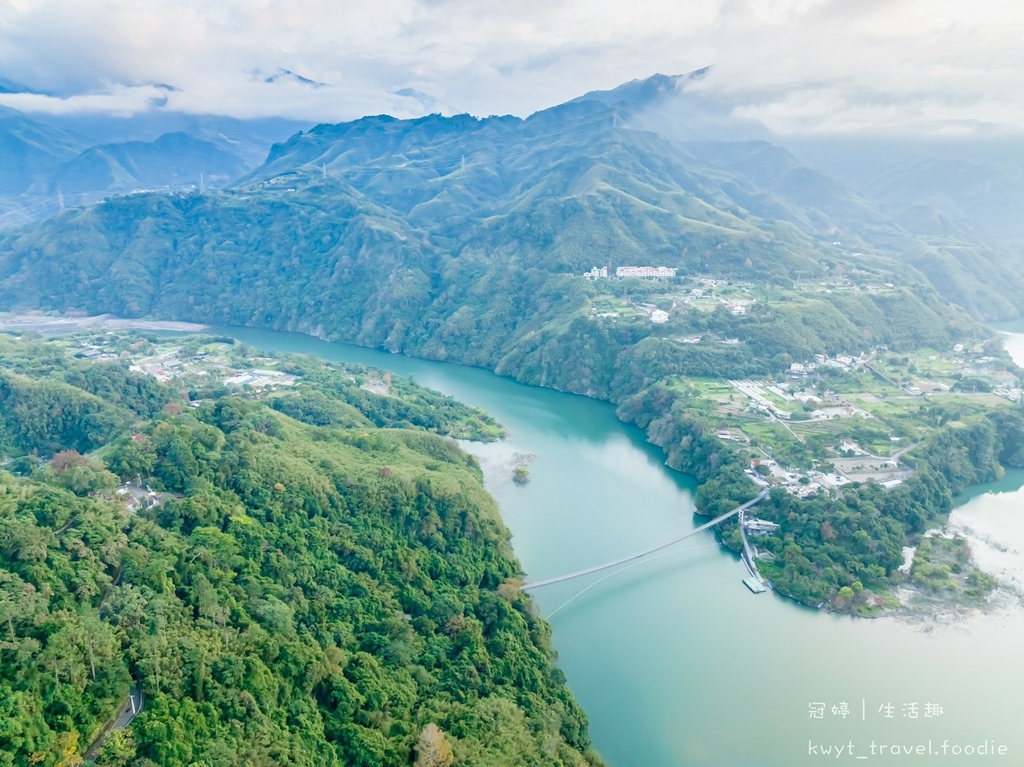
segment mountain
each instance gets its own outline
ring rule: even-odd
[[[84,141],[74,134],[41,121],[35,120],[16,110],[0,107],[0,195],[5,196],[44,191],[46,177],[62,164],[77,155],[84,147]]]
[[[284,68],[278,68],[274,74],[265,78],[263,82],[272,83],[283,81],[291,81],[314,88],[328,87],[327,83],[316,81]]]
[[[578,271],[610,259],[621,264],[639,259],[677,265],[683,254],[719,252],[733,267],[761,254],[755,269],[790,268],[797,272],[815,273],[825,250],[787,226],[756,219],[736,204],[720,182],[694,171],[687,156],[652,134],[624,126],[617,110],[595,102],[576,102],[540,112],[524,120],[505,116],[479,120],[463,115],[447,118],[435,115],[407,122],[379,116],[333,126],[319,126],[273,148],[265,164],[235,186],[250,193],[278,183],[316,184],[326,168],[327,177],[351,188],[447,246],[517,252],[526,264],[552,271]]]
[[[0,76],[0,93],[36,93],[38,92],[21,83]]]
[[[736,116],[736,100],[727,93],[723,94],[703,86],[714,79],[714,67],[705,67],[683,75],[656,74],[641,80],[634,80],[611,89],[591,91],[574,100],[598,102],[618,109],[633,127],[654,132],[666,139],[679,142],[694,141],[751,141],[772,139],[772,132],[755,120]]]
[[[904,262],[924,274],[942,295],[979,317],[994,319],[1016,316],[1024,310],[1024,282],[1010,238],[1019,224],[1013,212],[1024,204],[1024,196],[994,169],[963,163],[960,185],[947,179],[954,161],[922,160],[908,169],[901,166],[863,184],[863,191],[801,161],[789,151],[769,142],[688,142],[681,146],[711,168],[722,169],[754,188],[734,191],[732,196],[752,212],[764,218],[788,220],[810,236],[826,236],[847,251],[868,251]],[[973,179],[974,189],[967,184],[967,177]]]
[[[212,186],[221,186],[242,174],[247,168],[242,158],[214,143],[195,138],[185,133],[168,133],[151,142],[131,141],[91,147],[72,160],[63,164],[48,180],[48,191],[53,195],[59,190],[66,195],[127,192],[143,189],[177,189],[188,186],[199,187],[201,178]]]
[[[716,275],[786,292],[797,283],[854,277],[863,284],[899,284],[900,292],[850,296],[840,314],[833,303],[814,296],[802,305],[804,316],[819,315],[813,331],[795,325],[783,303],[757,318],[687,313],[673,332],[713,332],[748,342],[745,346],[675,349],[665,333],[657,335],[668,356],[651,355],[641,366],[650,375],[692,357],[693,368],[728,377],[785,369],[787,356],[858,350],[874,345],[948,344],[967,320],[939,297],[922,274],[878,249],[859,252],[834,244],[836,211],[871,221],[873,209],[836,181],[806,171],[793,157],[763,144],[749,144],[736,151],[700,145],[684,147],[633,125],[620,107],[585,99],[545,110],[527,118],[430,115],[413,121],[376,116],[336,125],[320,125],[273,146],[264,164],[226,190],[209,194],[143,194],[111,199],[5,236],[0,242],[0,306],[172,317],[213,324],[263,326],[488,367],[527,381],[617,400],[632,393],[637,351],[653,339],[651,323],[634,319],[609,330],[589,320],[607,291],[644,291],[642,283],[595,285],[578,277],[595,265],[653,264],[676,268],[684,275]],[[822,193],[818,212],[797,204],[800,175],[815,179]]]
[[[576,271],[593,262],[673,258],[682,252],[726,252],[764,272],[771,260],[781,273],[812,274],[818,263],[843,253],[907,266],[926,277],[943,295],[981,318],[1004,319],[1024,312],[1024,281],[1018,255],[1024,234],[1017,211],[1024,200],[1024,143],[1006,135],[908,142],[890,138],[777,136],[754,119],[738,116],[747,95],[715,90],[713,67],[683,75],[658,75],[585,95],[527,118],[505,117],[478,120],[467,115],[401,120],[380,116],[295,133],[296,123],[152,112],[130,118],[100,116],[50,117],[43,121],[20,116],[7,128],[8,158],[0,172],[0,225],[10,227],[58,212],[58,191],[68,206],[144,189],[184,190],[200,184],[250,190],[297,173],[306,182],[325,169],[344,185],[424,232],[440,247],[507,247],[512,241],[528,243],[544,230],[546,266]],[[767,248],[760,265],[750,237],[782,245]],[[490,233],[466,237],[486,217]]]
[[[574,100],[527,117],[428,116],[408,121],[380,115],[302,131],[271,147],[264,163],[221,190],[119,195],[0,236],[0,308],[99,313],[287,330],[419,356],[485,367],[526,383],[578,393],[616,403],[620,417],[644,428],[674,466],[698,478],[697,507],[707,512],[731,510],[757,493],[747,474],[752,453],[715,435],[737,423],[753,424],[749,440],[771,440],[774,458],[795,466],[827,468],[835,430],[802,439],[797,432],[709,396],[700,379],[729,393],[728,380],[778,380],[815,355],[874,361],[931,362],[959,345],[995,361],[1001,381],[1019,374],[985,329],[968,315],[1013,316],[1024,303],[1010,259],[962,220],[940,214],[894,217],[886,202],[763,137],[697,138],[700,131],[663,132],[649,116],[704,81],[654,79],[607,96]],[[820,531],[843,497],[822,494],[814,502],[814,516],[790,511],[789,500],[771,506],[805,553],[780,563],[774,576],[788,594],[816,606],[841,586],[895,587],[900,550],[931,519],[948,513],[953,493],[996,474],[1019,429],[1017,421],[986,420],[994,400],[918,401],[901,386],[894,409],[829,425],[891,451],[892,438],[922,441],[920,475],[894,494],[872,484],[842,511],[851,535],[834,546]],[[867,392],[876,381],[868,370],[847,362],[820,374],[819,391]],[[583,278],[594,266],[662,266],[677,272],[660,280]],[[870,552],[851,534],[871,508]],[[714,119],[729,122],[725,102],[720,99]],[[963,454],[978,458],[977,465],[953,466]],[[819,421],[804,409],[794,421]]]
[[[282,118],[261,118],[241,119],[221,115],[191,114],[155,109],[127,116],[93,113],[74,115],[48,115],[37,119],[81,136],[86,146],[93,146],[134,141],[151,142],[168,133],[184,133],[194,138],[214,143],[244,159],[249,171],[263,162],[271,145],[309,127],[309,122]]]
[[[733,142],[685,142],[681,146],[697,160],[709,168],[727,172],[739,183],[746,183],[750,187],[743,198],[744,206],[763,219],[787,218],[809,234],[826,234],[835,239],[874,228],[890,226],[891,222],[869,201],[850,187],[817,169],[805,164],[786,149],[766,141],[737,141]],[[745,194],[739,187],[734,187],[733,196]]]
[[[163,316],[209,323],[266,326],[493,368],[524,379],[614,399],[628,392],[617,355],[651,334],[650,326],[631,325],[593,343],[587,375],[560,364],[604,288],[573,278],[595,265],[653,264],[676,268],[683,275],[713,275],[788,290],[795,284],[854,276],[860,284],[897,284],[904,292],[889,298],[859,295],[837,316],[835,306],[814,298],[821,311],[835,314],[802,338],[783,316],[711,321],[698,312],[685,321],[698,333],[717,323],[720,334],[752,342],[745,349],[703,351],[702,367],[722,374],[756,368],[781,355],[860,350],[874,344],[947,343],[949,322],[963,328],[965,321],[939,294],[982,316],[1013,316],[1024,304],[1019,278],[1000,261],[1004,257],[955,221],[926,236],[886,214],[884,206],[774,144],[763,141],[681,141],[638,126],[638,116],[683,94],[707,73],[687,78],[657,77],[519,118],[431,115],[410,121],[380,115],[311,129],[272,146],[264,163],[217,194],[119,196],[7,236],[0,242],[0,306]],[[125,189],[198,172],[199,162],[171,167],[166,176],[143,176],[138,158],[156,150],[159,142],[90,150],[64,169],[71,184],[74,169]],[[215,153],[208,145],[180,136],[174,139],[206,158]],[[181,153],[164,148],[155,165]]]
[[[1022,239],[1021,213],[1024,209],[1024,180],[1019,176],[1010,178],[995,166],[958,159],[930,157],[888,169],[864,184],[864,193],[897,216],[904,210],[913,206],[927,206],[945,218],[969,226],[977,226],[988,238],[998,241]]]
[[[61,205],[80,205],[96,202],[109,195],[128,193],[141,189],[176,190],[200,185],[200,173],[209,187],[222,186],[261,164],[271,144],[307,126],[302,122],[279,119],[242,120],[211,115],[189,115],[159,110],[127,117],[100,115],[29,115],[0,106],[0,229],[12,228],[57,214]]]
[[[576,102],[526,118],[429,117],[407,121],[376,117],[314,128],[273,147],[264,165],[224,194],[188,197],[136,196],[77,211],[7,238],[0,268],[5,302],[98,308],[110,300],[111,311],[131,314],[184,311],[186,295],[188,311],[214,322],[249,324],[262,317],[307,328],[327,327],[351,340],[398,349],[431,347],[435,355],[455,353],[441,349],[424,319],[445,326],[458,306],[476,314],[480,296],[501,288],[523,306],[496,318],[493,305],[458,332],[460,344],[487,348],[470,354],[474,361],[492,366],[501,359],[491,321],[498,322],[502,344],[530,325],[565,311],[571,304],[533,306],[537,284],[559,285],[595,264],[658,263],[692,272],[710,269],[767,281],[825,274],[824,261],[844,256],[783,222],[758,219],[733,201],[723,180],[697,172],[686,155],[655,135],[624,126],[616,110],[595,102]],[[40,260],[27,252],[51,252],[45,243],[68,238],[89,245]],[[295,280],[318,286],[309,296],[316,304],[290,303]],[[59,275],[90,275],[87,282],[65,282]],[[247,278],[235,285],[243,272],[268,285],[265,292]],[[408,310],[396,317],[394,301]]]
[[[990,135],[984,132],[952,138],[924,136],[912,139],[888,136],[795,138],[784,142],[796,154],[849,185],[903,231],[896,240],[889,236],[877,240],[877,245],[922,271],[948,298],[981,317],[992,319],[1015,316],[1024,312],[1020,297],[1024,292],[1024,263],[1021,258],[1024,235],[1024,136],[1004,130]]]
[[[772,103],[774,91],[733,93],[706,87],[714,78],[713,67],[685,75],[658,75],[580,97],[614,106],[629,125],[654,133],[689,153],[695,161],[726,172],[753,185],[754,189],[736,189],[736,201],[762,217],[788,220],[808,235],[840,240],[848,250],[869,250],[902,260],[925,274],[950,299],[978,316],[996,320],[1024,313],[1021,247],[1024,242],[1024,181],[1024,135],[1006,130],[978,132],[957,137],[901,137],[855,133],[827,135],[778,135],[747,115],[748,104]]]
[[[704,79],[711,71],[711,67],[705,67],[684,75],[670,76],[659,73],[643,79],[635,79],[609,90],[598,90],[590,91],[569,102],[597,101],[609,106],[635,110],[659,104],[685,89],[688,84]]]

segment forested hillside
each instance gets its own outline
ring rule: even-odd
[[[666,91],[660,87],[596,94],[528,117],[370,117],[338,125],[320,125],[273,147],[264,165],[229,189],[206,194],[135,194],[77,210],[0,237],[0,307],[168,319],[293,331],[418,356],[482,366],[529,384],[552,387],[614,402],[625,419],[646,426],[671,459],[698,437],[706,463],[672,461],[704,481],[697,503],[702,510],[721,508],[754,495],[751,463],[774,451],[809,470],[827,469],[841,442],[863,431],[886,458],[900,439],[924,442],[936,436],[937,421],[977,425],[984,411],[1015,395],[1020,377],[969,313],[1008,316],[1020,309],[1014,278],[984,290],[956,276],[970,263],[975,276],[996,264],[962,250],[942,256],[856,192],[765,142],[675,142],[641,119]],[[883,505],[866,558],[858,539],[815,537],[821,521],[813,514],[787,514],[782,530],[814,556],[789,560],[776,575],[782,589],[811,604],[862,577],[883,591],[898,579],[891,547],[918,533],[922,519],[939,520],[950,505],[945,492],[921,494],[922,508]],[[802,399],[800,429],[757,423],[776,416],[732,403],[733,393],[711,398],[678,396],[698,379],[722,382],[756,379],[766,386],[782,385],[795,364],[798,377],[818,358],[835,363]],[[956,349],[970,351],[932,382],[943,394],[967,386],[980,368],[994,376],[982,386],[1004,392],[991,399],[956,400],[937,415],[912,400],[916,371]],[[865,375],[850,382],[862,404],[816,410],[808,398],[832,396],[844,369],[859,365]],[[678,271],[664,281],[613,278],[616,265],[662,265]],[[276,401],[283,414],[351,425],[325,408]],[[866,372],[889,352],[907,355],[899,381]],[[98,403],[82,404],[97,435],[115,426]],[[585,279],[582,273],[596,266],[611,266],[611,278]],[[981,457],[974,479],[991,476],[997,464]],[[791,396],[776,387],[780,399],[788,420]],[[888,380],[891,389],[874,391],[875,380]]]
[[[5,452],[57,453],[51,462],[16,457],[0,481],[0,764],[73,765],[115,714],[132,684],[141,687],[148,702],[136,721],[104,741],[96,762],[102,765],[452,765],[599,765],[586,733],[586,720],[551,661],[549,631],[514,585],[519,569],[493,501],[482,488],[480,469],[455,443],[420,429],[376,427],[401,422],[438,396],[396,381],[392,396],[343,397],[360,371],[282,360],[311,379],[267,402],[207,389],[198,408],[185,407],[180,393],[121,370],[117,361],[86,363],[71,360],[60,343],[8,341],[0,349],[5,376],[17,378],[16,396],[43,398],[31,411],[59,419],[65,430],[16,431],[21,419],[5,407],[7,433],[21,435]],[[141,476],[160,495],[153,507],[126,507],[112,487]],[[98,390],[115,418],[85,439],[77,433],[94,425]],[[412,410],[382,411],[372,399],[402,399]],[[448,415],[465,421],[479,416],[448,403]]]
[[[590,104],[579,127],[607,144],[607,154],[592,155],[593,145],[574,149],[562,123],[544,114],[521,123],[497,119],[472,122],[467,146],[458,119],[428,118],[408,124],[376,117],[345,126],[322,126],[275,150],[265,172],[289,162],[363,162],[371,168],[342,167],[325,177],[306,166],[232,192],[188,196],[138,195],[79,210],[0,240],[0,306],[181,319],[219,325],[241,325],[308,332],[320,337],[489,367],[527,382],[616,399],[632,390],[614,391],[611,380],[637,374],[631,360],[651,353],[634,347],[644,339],[707,331],[749,342],[740,349],[660,347],[659,357],[680,357],[698,374],[731,376],[786,367],[775,355],[856,352],[880,343],[900,348],[948,344],[957,334],[981,332],[911,269],[877,256],[848,257],[782,223],[768,223],[730,204],[724,193],[690,171],[668,145],[649,134],[615,127],[613,113]],[[642,299],[649,286],[635,280],[599,285],[578,278],[585,269],[606,262],[668,264],[684,274],[726,276],[774,291],[774,299],[744,318],[688,311],[666,328],[625,320],[609,331],[589,317],[596,300],[608,293]],[[793,283],[849,279],[865,283],[894,281],[898,288],[876,295],[793,301]],[[501,141],[529,141],[531,147],[487,168],[470,154],[465,168],[444,154]],[[419,166],[413,159],[424,141],[431,142],[432,155]]]
[[[757,516],[779,524],[784,535],[759,537],[756,546],[770,554],[758,563],[759,570],[779,592],[814,607],[833,600],[832,608],[873,610],[878,604],[865,604],[865,588],[881,593],[907,581],[899,572],[903,547],[915,542],[931,526],[944,524],[956,496],[972,485],[992,481],[1004,475],[1004,467],[1024,467],[1024,409],[997,408],[994,412],[957,413],[955,423],[943,426],[912,455],[913,476],[892,490],[873,482],[845,487],[842,493],[817,493],[804,498],[777,490],[756,508]],[[752,485],[744,475],[735,448],[717,437],[700,415],[693,402],[658,384],[627,400],[618,408],[620,417],[645,429],[651,441],[665,449],[669,465],[694,475],[702,482],[697,495],[697,504],[709,514],[723,513],[754,496]],[[971,599],[985,596],[996,582],[970,562],[969,552],[961,539],[956,573],[964,582],[961,596]],[[952,581],[950,567],[933,566],[925,557],[915,571],[914,587],[956,593],[961,587]],[[725,528],[724,541],[737,550],[741,546],[735,524]],[[852,588],[857,594],[835,599],[843,589]]]

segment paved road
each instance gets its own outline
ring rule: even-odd
[[[129,693],[129,698],[124,709],[115,722],[111,729],[121,729],[128,726],[135,717],[141,712],[144,701],[144,697],[140,689],[136,688],[132,688]]]
[[[754,558],[754,554],[747,537],[745,525],[745,519],[744,510],[740,511],[738,520],[743,550],[741,558],[751,576],[763,584],[763,580],[758,572]]]
[[[126,728],[142,710],[145,702],[144,694],[138,687],[132,687],[126,700],[116,719],[106,728],[85,754],[84,761],[89,762],[94,761],[105,741],[117,730]]]

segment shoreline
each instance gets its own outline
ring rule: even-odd
[[[157,330],[188,332],[203,332],[219,326],[177,321],[161,320],[126,319],[110,314],[83,316],[50,315],[27,313],[0,313],[0,332],[17,331],[47,333],[63,333],[88,330]],[[624,419],[616,411],[616,418],[622,423],[640,428],[648,438],[649,443],[659,447],[665,458],[665,467],[672,471],[696,478],[693,474],[669,464],[667,448],[650,441],[647,430],[632,421]],[[340,343],[377,351],[386,350],[345,341],[333,341],[324,334],[302,331],[284,331],[295,332],[328,343]],[[541,388],[581,396],[596,402],[604,402],[617,409],[617,403],[578,392],[567,392],[552,386],[537,386]],[[773,588],[774,593],[803,606],[822,611],[824,603],[816,607],[791,595]],[[426,361],[460,365],[466,364],[447,360],[439,360],[424,356],[401,353],[405,356]],[[716,529],[716,537],[722,548],[732,553],[740,553],[743,549],[735,550],[724,541]],[[485,370],[505,378],[517,379],[484,366],[465,365],[469,367]],[[914,612],[910,605],[902,605],[894,614]],[[859,617],[879,618],[888,615],[888,611],[884,610],[876,615]],[[276,331],[270,328],[241,326],[245,329]],[[694,513],[700,516],[708,516],[705,511],[697,508]],[[951,524],[948,516],[943,525],[944,530]],[[845,611],[837,611],[841,614],[853,614]],[[536,384],[522,384],[529,387]]]
[[[211,326],[195,323],[174,321],[131,319],[123,319],[110,314],[77,317],[73,316],[32,314],[0,313],[0,331],[12,331],[46,333],[91,330],[163,330],[187,332],[203,332]]]

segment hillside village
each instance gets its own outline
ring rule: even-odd
[[[984,343],[963,341],[947,349],[922,349],[912,352],[892,352],[883,345],[855,352],[815,355],[791,361],[784,372],[759,380],[727,380],[681,377],[668,381],[669,386],[686,396],[689,404],[713,425],[719,438],[739,448],[746,456],[748,476],[760,486],[778,486],[800,497],[839,492],[848,483],[873,481],[891,489],[910,477],[913,466],[901,459],[934,428],[1001,403],[1022,401],[1020,371]],[[583,276],[610,286],[594,297],[584,315],[594,322],[648,321],[665,329],[657,331],[682,345],[742,346],[743,340],[713,332],[674,332],[697,313],[723,312],[741,319],[777,301],[828,296],[835,293],[886,294],[896,290],[893,284],[872,281],[867,272],[799,282],[783,295],[771,295],[765,287],[712,275],[680,275],[652,267],[620,267],[610,276],[609,267],[595,268]],[[637,289],[611,288],[617,280],[624,287],[629,276]]]
[[[1006,369],[1004,361],[986,355],[981,348],[953,351],[924,350],[912,356],[891,355],[881,348],[857,356],[839,355],[792,363],[786,375],[767,380],[738,380],[681,384],[702,400],[719,437],[744,449],[749,457],[748,475],[760,485],[777,485],[802,497],[821,492],[833,492],[850,482],[874,481],[893,488],[908,478],[913,468],[900,460],[936,426],[955,421],[969,413],[988,409],[1002,401],[1019,402],[1022,394],[1016,371]]]
[[[148,375],[163,383],[172,382],[190,394],[190,406],[198,407],[202,401],[191,395],[199,390],[209,391],[223,389],[225,393],[244,393],[258,400],[276,392],[288,390],[301,382],[302,376],[281,368],[287,366],[281,359],[271,356],[260,356],[231,339],[220,339],[207,336],[190,336],[184,339],[173,336],[146,336],[108,332],[69,339],[69,353],[78,358],[99,362],[118,359],[129,363],[130,370]],[[390,374],[366,370],[349,377],[363,389],[376,395],[387,396],[391,393]]]

